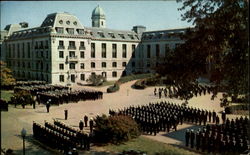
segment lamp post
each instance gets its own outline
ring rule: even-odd
[[[23,137],[23,155],[25,155],[25,142],[26,130],[23,128],[21,132],[21,136]]]

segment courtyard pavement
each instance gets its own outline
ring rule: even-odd
[[[59,120],[69,125],[78,129],[78,124],[80,119],[83,119],[84,115],[88,115],[90,119],[90,117],[94,117],[97,115],[108,114],[109,109],[117,110],[118,109],[122,109],[131,105],[142,105],[150,103],[148,102],[167,101],[171,101],[180,104],[184,101],[166,98],[159,99],[153,95],[154,87],[150,87],[143,90],[136,90],[131,87],[135,81],[131,81],[121,85],[119,91],[114,93],[105,93],[108,86],[102,87],[84,87],[102,91],[104,92],[102,100],[96,100],[82,101],[77,103],[73,103],[65,104],[58,106],[51,106],[49,114],[46,111],[46,107],[43,105],[37,105],[35,110],[31,106],[27,106],[24,110],[20,105],[16,108],[10,106],[8,112],[1,112],[1,147],[6,149],[10,148],[14,150],[15,153],[20,154],[22,153],[22,137],[19,135],[23,127],[27,130],[26,149],[26,154],[56,154],[45,146],[33,140],[32,135],[32,125],[33,121],[34,121],[44,126],[44,121],[53,122],[53,118]],[[144,136],[161,142],[176,145],[183,146],[185,132],[186,128],[192,128],[196,129],[199,127],[191,124],[184,124],[178,126],[178,131],[167,133],[161,132],[156,136],[146,135]],[[203,96],[195,97],[190,100],[188,105],[194,107],[210,110],[215,110],[216,112],[220,112],[224,109],[220,107],[219,101],[222,95],[218,93],[218,97],[211,101],[211,95],[207,95]],[[64,120],[64,111],[66,108],[68,111],[68,120]],[[82,89],[83,86],[77,86],[72,89]],[[228,118],[235,118],[235,115],[229,115]]]

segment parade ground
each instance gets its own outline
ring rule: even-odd
[[[51,154],[51,150],[43,147],[32,140],[32,123],[34,121],[40,124],[44,124],[44,121],[53,122],[53,119],[58,120],[78,129],[79,122],[86,114],[89,118],[104,114],[108,114],[109,109],[115,110],[122,109],[131,105],[144,105],[150,102],[168,101],[180,104],[184,102],[180,100],[167,98],[164,97],[160,99],[156,96],[153,93],[155,87],[149,87],[143,90],[138,90],[131,87],[135,80],[121,85],[119,91],[114,93],[105,93],[108,86],[100,87],[87,87],[104,92],[103,99],[97,100],[79,101],[81,102],[75,103],[64,104],[57,106],[51,106],[49,114],[47,113],[45,105],[41,104],[36,106],[34,110],[32,106],[28,106],[24,109],[20,106],[15,107],[10,104],[8,112],[1,112],[1,147],[7,149],[12,149],[16,153],[21,154],[23,149],[23,142],[20,133],[23,127],[27,130],[27,136],[25,145],[27,154]],[[200,127],[198,126],[183,123],[183,125],[179,125],[177,131],[168,133],[161,132],[155,136],[149,135],[142,135],[145,137],[161,142],[184,147],[185,133],[185,129],[190,128],[196,129]],[[211,94],[195,97],[189,100],[188,106],[200,108],[201,109],[214,110],[219,113],[224,109],[220,107],[221,92],[214,100],[211,100]],[[64,120],[64,110],[68,109],[68,120]],[[72,89],[82,89],[84,86],[76,86]],[[230,115],[227,117],[232,118],[237,117],[234,115]],[[85,129],[87,133],[89,129]],[[90,151],[94,151],[92,147]]]

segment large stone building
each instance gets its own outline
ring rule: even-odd
[[[14,76],[18,79],[22,79],[45,80],[53,84],[63,84],[86,83],[86,79],[92,74],[100,74],[110,80],[117,80],[123,75],[139,72],[150,72],[152,67],[157,64],[157,60],[162,57],[172,48],[174,48],[184,42],[175,34],[183,33],[186,29],[180,29],[156,31],[150,31],[146,32],[145,26],[134,26],[131,31],[127,31],[115,30],[106,28],[106,17],[104,11],[98,6],[92,11],[92,27],[87,27],[83,26],[77,17],[68,13],[54,13],[47,15],[40,27],[30,28],[21,27],[10,33],[6,28],[4,33],[5,37],[3,40],[1,57],[5,60],[8,66],[13,70]],[[13,24],[6,27],[13,27]]]

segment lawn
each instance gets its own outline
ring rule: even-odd
[[[14,92],[12,91],[14,90],[1,90],[1,99],[8,101],[9,101],[11,97],[12,97]]]
[[[103,147],[105,150],[116,153],[117,152],[121,152],[125,150],[133,150],[142,151],[147,153],[147,155],[153,155],[159,153],[162,155],[164,154],[171,155],[196,155],[196,153],[183,149],[166,144],[156,141],[140,136],[141,137],[132,140],[123,144],[119,145],[114,145],[110,144],[106,146]]]

